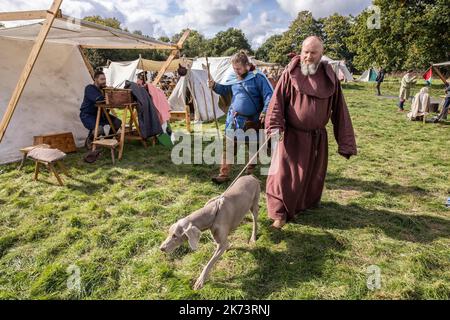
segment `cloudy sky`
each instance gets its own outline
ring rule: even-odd
[[[356,14],[360,12],[371,4],[371,0],[156,0],[64,0],[62,10],[64,14],[80,18],[89,15],[100,15],[104,17],[117,17],[121,23],[131,31],[140,30],[145,34],[155,37],[164,35],[170,36],[187,27],[200,31],[207,37],[213,37],[215,33],[230,27],[239,27],[245,32],[253,47],[256,48],[260,45],[271,35],[285,31],[299,10],[310,10],[315,17],[324,17],[336,12],[343,14]],[[0,11],[32,10],[48,8],[53,0],[0,0]],[[8,26],[15,25],[12,23],[4,23]]]

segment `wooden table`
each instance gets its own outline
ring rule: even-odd
[[[106,136],[105,138],[113,137],[117,137],[119,141],[119,151],[118,160],[122,160],[123,151],[124,147],[125,139],[132,140],[140,140],[144,147],[147,147],[146,140],[142,135],[140,129],[137,117],[137,103],[132,103],[114,106],[103,103],[97,103],[96,106],[98,108],[95,128],[94,133],[94,141],[99,140],[98,133],[99,124],[102,112],[104,113],[109,124],[114,134]],[[109,114],[109,109],[116,110],[122,110],[122,119],[121,130],[120,134],[116,131],[112,122],[111,118]],[[128,129],[126,126],[127,120],[127,115],[129,111],[130,117]],[[92,148],[93,152],[96,148],[96,145],[97,144],[93,143]],[[133,130],[133,124],[135,128],[137,136]]]

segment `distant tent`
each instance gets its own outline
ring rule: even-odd
[[[327,61],[332,67],[337,76],[340,81],[353,81],[353,77],[349,70],[348,69],[345,63],[345,61],[341,60],[334,60],[324,55],[322,58],[322,61]]]
[[[223,117],[224,113],[219,107],[219,95],[213,93],[213,102],[211,96],[211,91],[207,85],[208,76],[206,70],[194,70],[190,69],[186,76],[180,78],[177,84],[168,100],[171,108],[174,111],[185,111],[186,101],[189,95],[191,96],[194,107],[194,121],[207,121],[214,120],[214,113],[213,108],[215,108],[217,118]]]
[[[369,68],[371,69],[366,70],[357,81],[364,82],[375,82],[378,74],[373,68]]]
[[[139,58],[139,59],[133,61],[115,62],[109,61],[109,65],[103,68],[107,81],[107,85],[112,87],[119,88],[123,88],[126,80],[136,82],[139,74],[144,71],[153,72],[158,72],[162,67],[165,61],[156,61]],[[184,61],[183,59],[174,59],[171,63],[167,69],[166,74],[172,73],[177,70],[180,64],[185,64],[188,60]]]
[[[218,83],[223,84],[230,74],[235,73],[231,63],[231,57],[208,57],[208,61],[210,65],[210,70],[212,78]],[[257,68],[261,70],[265,68],[272,67],[279,67],[279,65],[275,63],[270,63],[258,60],[250,56],[250,62],[254,64]],[[192,66],[192,70],[204,70],[202,65],[206,65],[206,58],[202,57],[194,60]]]

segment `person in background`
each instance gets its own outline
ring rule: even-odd
[[[439,122],[441,119],[445,119],[446,121],[447,117],[450,103],[450,85],[447,81],[445,84],[445,95],[446,93],[444,104],[441,113],[432,121],[435,123]]]
[[[380,96],[381,96],[381,93],[380,88],[381,84],[384,80],[385,75],[385,71],[383,67],[380,68],[382,69],[380,69],[376,79],[377,84],[376,89],[377,87],[377,95]]]
[[[404,77],[403,77],[401,81],[401,85],[399,95],[399,102],[398,106],[399,108],[398,112],[403,112],[404,110],[404,104],[405,102],[410,96],[411,89],[416,82],[416,76],[413,75],[413,70],[408,70]]]
[[[430,98],[429,91],[428,87],[423,87],[420,91],[420,92],[416,94],[412,103],[411,110],[407,115],[407,118],[412,121],[419,121],[423,120],[423,116],[425,115],[429,112],[430,104]]]

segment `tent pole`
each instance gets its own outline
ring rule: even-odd
[[[184,33],[180,39],[177,44],[177,49],[172,51],[168,58],[164,64],[159,71],[157,76],[153,82],[153,85],[157,85],[160,81],[168,68],[176,56],[179,52],[190,33],[190,29],[187,29]]]
[[[43,25],[36,39],[20,77],[14,90],[3,117],[0,123],[0,143],[1,143],[16,107],[19,101],[37,59],[47,36],[54,21],[59,12],[59,10],[63,0],[54,0],[49,10],[46,15],[46,19],[43,23]]]
[[[442,80],[445,85],[446,81],[446,80],[442,73],[441,73],[437,67],[433,66],[432,67],[438,75],[441,80]]]
[[[213,89],[211,87],[210,89],[212,104],[213,112],[215,123],[216,128],[218,137],[220,138],[220,133],[217,119],[216,112],[215,108],[214,99]],[[205,55],[207,67],[208,80],[212,80],[212,79],[210,71],[210,67],[208,59],[207,55],[206,57]]]
[[[83,50],[79,45],[78,48],[85,64],[93,80],[94,78],[94,73],[95,73],[93,68]]]

